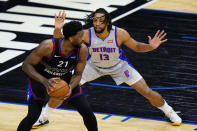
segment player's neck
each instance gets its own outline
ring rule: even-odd
[[[103,40],[108,36],[110,32],[106,29],[101,33],[96,33],[97,37],[98,37]]]
[[[63,40],[61,43],[61,49],[63,54],[66,55],[70,53],[74,48],[70,41],[66,40]]]

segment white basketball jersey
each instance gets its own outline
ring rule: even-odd
[[[117,41],[116,32],[117,34],[117,28],[116,26],[112,26],[112,30],[111,28],[109,35],[103,40],[101,39],[97,36],[96,35],[94,28],[89,28],[90,36],[89,48],[90,62],[97,66],[102,68],[106,68],[111,67],[119,63],[121,61],[120,57],[121,58],[122,51],[119,47]]]

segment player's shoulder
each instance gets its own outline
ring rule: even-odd
[[[83,33],[89,33],[89,30],[90,28],[82,30],[85,32]]]
[[[83,43],[82,42],[80,49],[80,53],[83,53],[88,54],[88,47]]]
[[[43,40],[40,44],[41,46],[45,46],[48,47],[51,43],[52,45],[52,39],[45,39],[47,40]]]
[[[83,30],[84,32],[84,36],[89,37],[89,29],[85,29]]]
[[[120,41],[124,41],[130,38],[130,35],[127,30],[126,30],[122,28],[117,27],[117,37]]]
[[[88,56],[88,50],[87,46],[83,43],[82,42],[80,49],[80,60],[82,61],[86,61]]]
[[[84,43],[82,43],[80,49],[83,50],[88,50],[88,48],[86,44]]]
[[[117,27],[117,38],[119,43],[122,44],[123,43],[130,38],[130,35],[125,29]]]
[[[51,52],[51,51],[53,48],[53,44],[52,39],[45,39],[47,40],[43,40],[39,45],[37,48],[37,51],[47,52],[45,53],[50,52]]]
[[[84,31],[83,39],[88,45],[89,43],[89,36],[90,38],[89,34],[89,32],[90,34],[89,29],[84,29],[86,30],[82,30]]]
[[[117,28],[117,34],[122,35],[120,34],[124,35],[125,33],[129,33],[124,29],[119,27],[115,27]]]

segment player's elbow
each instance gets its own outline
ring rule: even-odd
[[[26,63],[24,61],[22,64],[22,70],[25,71],[26,67]]]
[[[22,64],[22,69],[25,73],[26,72],[28,67],[28,64],[25,60]]]

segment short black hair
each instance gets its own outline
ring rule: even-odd
[[[85,21],[85,23],[84,28],[88,28],[93,26],[93,18],[96,13],[99,13],[104,14],[105,18],[105,23],[109,23],[108,27],[108,31],[112,29],[112,25],[111,18],[110,14],[103,8],[98,8],[97,10],[93,12],[89,15],[87,15],[87,16],[84,21]]]
[[[73,36],[77,34],[77,32],[81,31],[83,28],[82,29],[82,24],[78,21],[71,21],[69,22],[64,24],[63,29],[63,34],[65,39],[69,39],[68,38]]]

